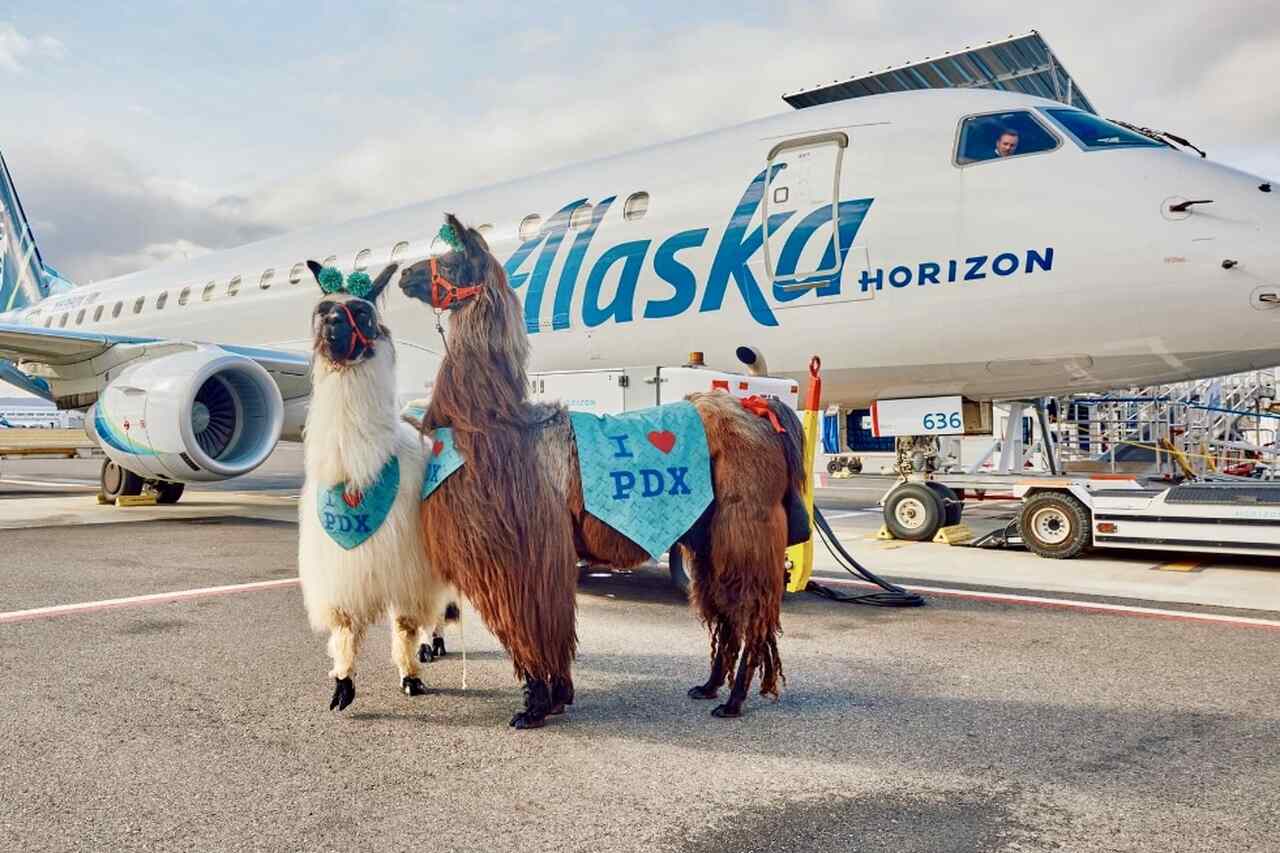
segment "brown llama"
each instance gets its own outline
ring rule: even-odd
[[[406,294],[450,313],[446,351],[423,424],[425,428],[451,427],[455,446],[465,461],[421,506],[427,560],[464,593],[512,657],[516,677],[525,680],[525,708],[510,720],[515,728],[535,728],[574,701],[571,666],[576,653],[575,600],[578,559],[619,568],[635,566],[651,558],[643,548],[585,510],[577,441],[565,406],[530,402],[526,368],[530,346],[521,304],[481,235],[449,214],[443,234],[456,248],[403,270],[400,285]],[[777,645],[784,580],[785,550],[789,542],[788,508],[801,487],[801,428],[795,413],[777,399],[755,414],[726,392],[689,395],[705,430],[714,499],[679,540],[692,582],[691,601],[711,635],[711,671],[707,680],[687,692],[694,699],[714,699],[738,663],[728,700],[713,710],[716,717],[738,717],[757,668],[761,669],[760,694],[777,697],[782,671]]]

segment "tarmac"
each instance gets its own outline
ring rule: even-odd
[[[191,489],[178,506],[117,508],[96,505],[93,461],[5,461],[0,469],[0,659],[7,663],[0,707],[0,847],[18,850],[222,850],[1017,851],[1280,851],[1279,572],[1265,564],[1156,553],[1049,562],[1024,553],[877,541],[875,501],[886,484],[865,479],[820,490],[819,501],[846,547],[876,572],[926,591],[928,607],[900,610],[853,606],[798,593],[784,603],[781,649],[787,680],[780,702],[752,696],[741,720],[718,720],[684,691],[706,677],[708,638],[658,564],[632,572],[586,572],[579,587],[578,703],[542,730],[516,733],[505,724],[522,700],[506,657],[472,610],[464,609],[466,690],[461,635],[449,633],[450,655],[424,668],[430,694],[410,699],[398,691],[385,630],[372,634],[357,671],[356,703],[341,715],[327,710],[332,687],[323,640],[307,628],[296,583],[297,448],[283,447],[263,469],[234,483]],[[818,580],[849,593],[865,591],[819,549]],[[975,527],[1000,524],[1010,507],[991,504],[966,513]]]

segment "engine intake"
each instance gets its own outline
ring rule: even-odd
[[[283,402],[275,382],[263,367],[252,360],[214,347],[203,347],[196,350],[164,356],[128,367],[108,384],[86,416],[86,430],[112,460],[141,476],[180,481],[216,481],[248,473],[265,461],[280,438],[283,421]]]

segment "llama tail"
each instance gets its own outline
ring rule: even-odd
[[[774,397],[767,400],[770,409],[785,431],[779,435],[788,471],[788,488],[783,501],[788,523],[788,545],[799,544],[809,540],[812,534],[811,523],[803,498],[805,480],[809,475],[804,466],[804,436],[802,424],[794,410],[784,402]]]

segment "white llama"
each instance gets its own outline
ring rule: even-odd
[[[307,262],[325,294],[313,314],[312,394],[304,432],[306,478],[300,502],[299,573],[308,620],[316,631],[328,631],[335,689],[329,708],[343,710],[354,700],[353,667],[367,627],[387,613],[391,623],[393,655],[405,694],[420,695],[427,692],[418,672],[418,629],[442,628],[446,606],[456,619],[457,609],[449,587],[425,561],[419,508],[426,456],[419,434],[400,419],[395,400],[395,354],[389,330],[381,324],[375,302],[397,267],[389,265],[374,282],[361,272],[349,277],[313,262]],[[420,655],[425,661],[431,655],[424,642]]]

